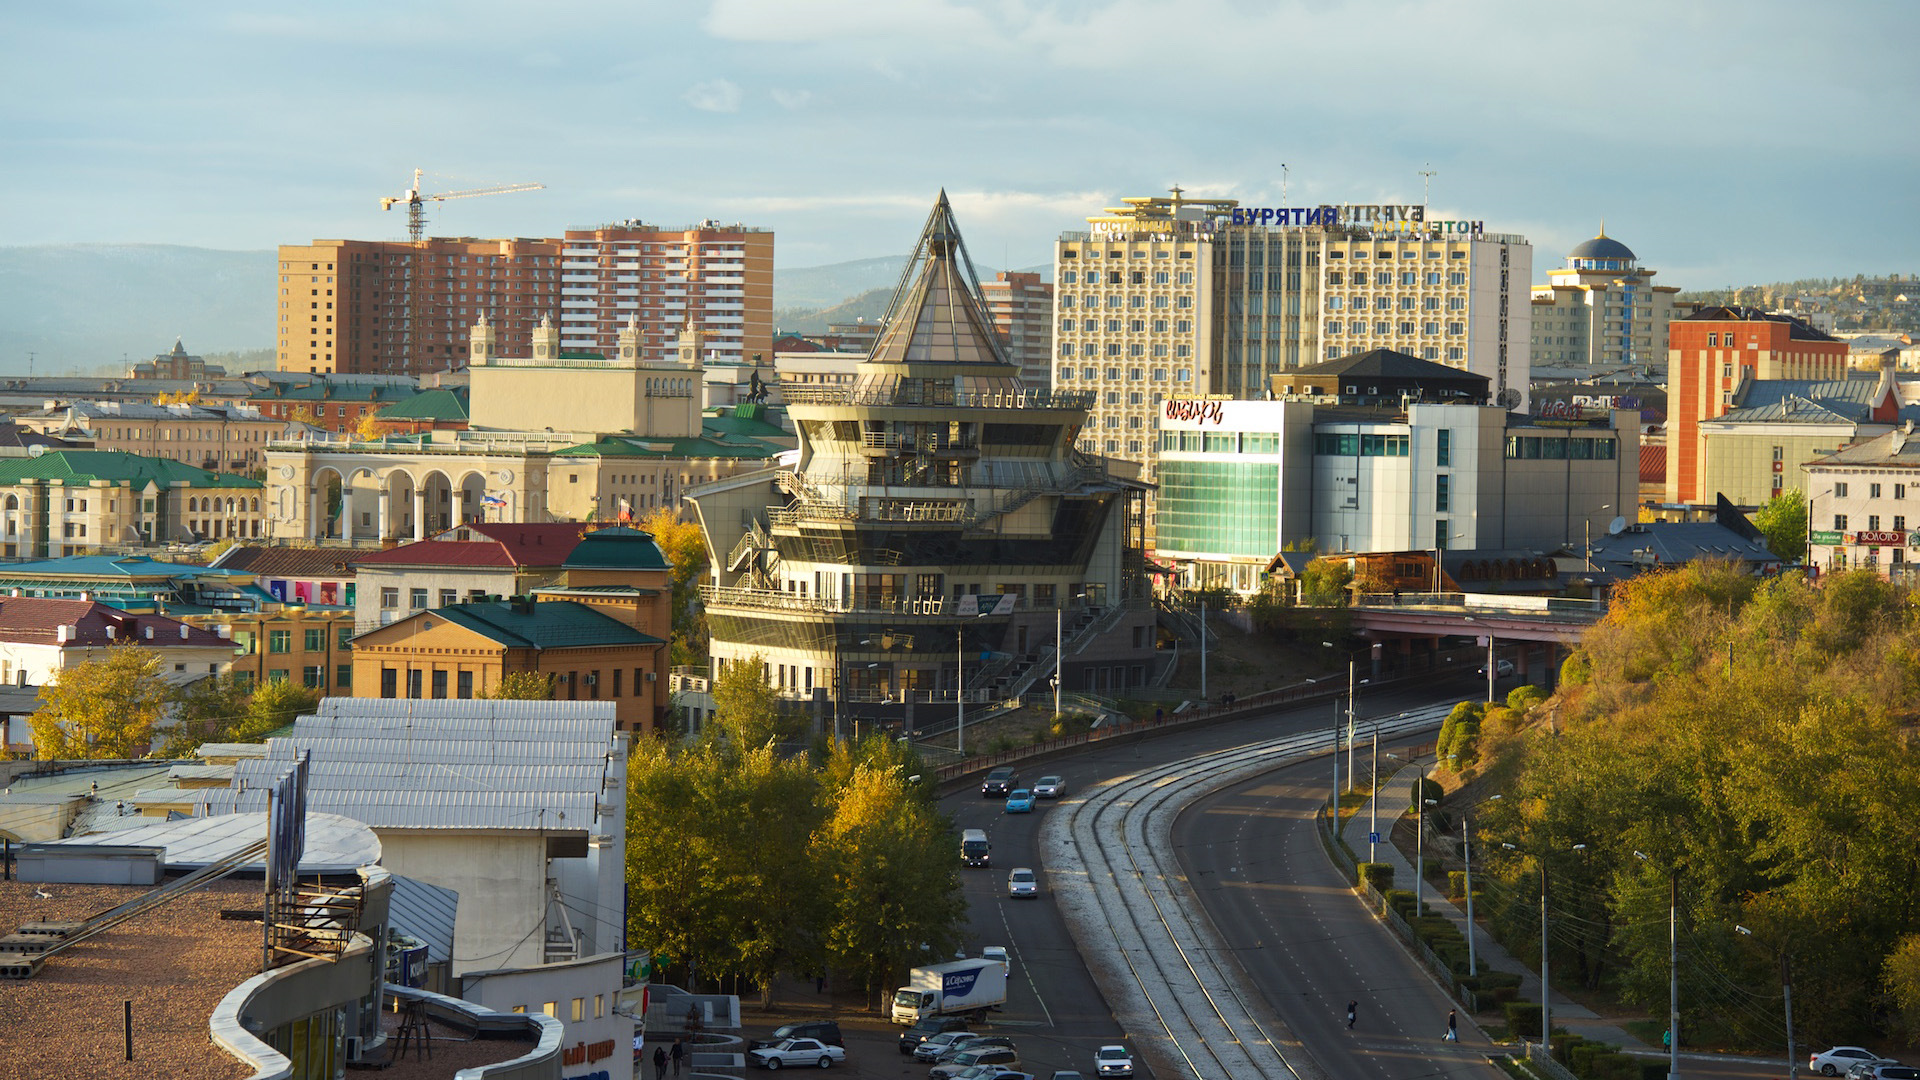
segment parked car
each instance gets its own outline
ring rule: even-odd
[[[1096,1053],[1096,1072],[1099,1077],[1132,1077],[1134,1070],[1130,1052],[1126,1047],[1119,1045],[1107,1045],[1099,1047]]]
[[[1017,781],[1016,771],[1012,768],[1003,766],[991,770],[980,786],[983,797],[1006,796],[1011,792]]]
[[[1024,813],[1032,811],[1034,804],[1034,798],[1030,790],[1025,788],[1016,788],[1008,796],[1005,806],[1005,813]]]
[[[1036,798],[1052,799],[1063,796],[1067,790],[1066,782],[1060,776],[1054,775],[1040,777],[1031,790]]]
[[[1009,873],[1008,884],[1009,898],[1037,898],[1037,881],[1034,871],[1029,868],[1015,868]]]
[[[950,1080],[1034,1080],[1033,1075],[999,1064],[983,1064],[974,1066],[955,1074]]]
[[[979,1034],[970,1034],[956,1038],[936,1060],[940,1062],[950,1062],[956,1060],[961,1054],[990,1047],[1014,1048],[1014,1041],[1010,1036]]]
[[[1825,1051],[1810,1054],[1809,1071],[1830,1077],[1841,1075],[1854,1065],[1862,1063],[1894,1062],[1865,1048],[1856,1046],[1835,1046]]]
[[[1859,1062],[1851,1066],[1846,1073],[1849,1080],[1920,1080],[1920,1069],[1889,1060],[1870,1062]]]
[[[775,1046],[752,1050],[748,1056],[754,1065],[771,1070],[776,1070],[786,1066],[810,1066],[824,1068],[845,1061],[845,1049],[813,1038],[790,1038]]]
[[[921,1019],[903,1031],[899,1039],[899,1049],[902,1054],[913,1054],[929,1037],[967,1031],[968,1022],[964,1017],[952,1016],[934,1016]]]
[[[829,1020],[788,1023],[776,1028],[768,1037],[751,1040],[748,1045],[749,1051],[776,1046],[792,1038],[811,1038],[838,1047],[844,1047],[844,1042],[838,1022]]]
[[[929,1036],[911,1051],[916,1060],[935,1062],[940,1060],[962,1040],[969,1038],[973,1033],[963,1028]]]
[[[1017,1052],[1011,1047],[987,1046],[972,1050],[962,1051],[950,1061],[939,1063],[929,1070],[929,1080],[952,1080],[968,1069],[980,1065],[1018,1066],[1019,1060]]]

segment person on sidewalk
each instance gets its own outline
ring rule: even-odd
[[[678,1077],[681,1073],[682,1067],[686,1052],[685,1047],[685,1037],[677,1038],[672,1045],[669,1054],[673,1074]]]
[[[655,1075],[655,1080],[664,1080],[668,1066],[668,1054],[665,1046],[657,1046],[653,1056]]]
[[[1350,1000],[1347,1006],[1346,1013],[1347,1029],[1352,1030],[1355,1026],[1357,1015],[1357,1000]]]
[[[1458,1042],[1457,1027],[1457,1010],[1450,1009],[1447,1019],[1447,1029],[1444,1037],[1444,1041]]]

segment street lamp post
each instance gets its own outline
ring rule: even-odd
[[[1535,854],[1541,870],[1541,1016],[1541,1035],[1543,1051],[1551,1057],[1550,987],[1549,950],[1550,944],[1548,914],[1548,869],[1544,854]],[[1571,850],[1582,851],[1586,849],[1586,844],[1575,844]],[[1509,850],[1520,850],[1512,843],[1503,843],[1503,847]]]
[[[1377,828],[1378,767],[1379,751],[1379,726],[1376,721],[1372,726],[1372,773],[1370,786],[1371,796],[1369,800],[1369,862],[1376,862]]]
[[[1054,716],[1058,717],[1061,713],[1061,697],[1064,669],[1063,611],[1065,603],[1057,603],[1056,608],[1056,636],[1055,671],[1053,677]],[[1074,595],[1071,599],[1076,600],[1085,599],[1085,592]]]
[[[1591,575],[1594,571],[1592,559],[1591,538],[1591,516],[1587,516],[1583,523],[1585,528],[1585,556],[1586,572]],[[1604,504],[1597,509],[1602,511],[1612,508],[1611,504]]]
[[[1803,575],[1813,567],[1812,545],[1813,525],[1813,504],[1819,498],[1834,494],[1834,488],[1828,490],[1812,496],[1807,499],[1806,523],[1806,544],[1803,555]]]
[[[1798,1080],[1798,1067],[1792,1020],[1790,955],[1783,950],[1781,954],[1782,977],[1787,1043],[1787,1055],[1790,1071],[1790,1080]],[[1734,929],[1744,936],[1752,937],[1753,933],[1749,928],[1736,924]]]

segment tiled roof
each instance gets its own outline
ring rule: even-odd
[[[1877,373],[1831,380],[1808,380],[1786,379],[1754,380],[1743,384],[1737,403],[1738,411],[1750,410],[1783,402],[1790,398],[1800,398],[1855,419],[1863,419],[1877,400],[1881,389],[1881,380]]]
[[[349,563],[355,553],[349,550],[333,548],[271,547],[235,545],[222,554],[212,565],[217,568],[248,572],[265,577],[314,579],[333,578],[350,578],[354,575]]]
[[[105,450],[59,450],[36,457],[0,460],[0,485],[9,485],[28,480],[58,480],[70,484],[104,481],[140,489],[151,482],[161,489],[176,487],[262,489],[262,482],[243,477],[212,472],[173,460]]]
[[[510,648],[544,649],[620,645],[663,644],[663,640],[635,629],[584,604],[568,601],[545,601],[517,604],[510,601],[484,601],[440,608],[411,617],[416,619],[438,615]]]
[[[375,417],[384,420],[417,420],[447,422],[466,422],[469,418],[468,390],[463,387],[459,388],[429,390],[379,410]]]
[[[352,566],[557,567],[563,565],[578,543],[585,527],[577,523],[471,523],[440,534],[435,538],[353,558]]]
[[[1641,483],[1650,483],[1665,482],[1667,467],[1666,448],[1664,444],[1657,445],[1641,445],[1639,457],[1639,479]]]
[[[351,561],[353,567],[382,566],[444,566],[512,568],[516,565],[502,545],[486,541],[451,541],[427,540],[404,545],[383,551],[357,556]]]
[[[0,598],[0,641],[41,645],[58,644],[58,627],[77,626],[79,633],[65,644],[71,647],[86,647],[131,642],[154,647],[232,647],[232,642],[212,633],[163,616],[127,613],[96,601],[16,597]],[[109,638],[108,629],[113,628],[114,636]]]

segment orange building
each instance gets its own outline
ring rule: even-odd
[[[1698,425],[1728,413],[1742,380],[1839,380],[1848,377],[1848,345],[1794,317],[1739,307],[1706,308],[1669,324],[1667,457],[1665,502],[1672,504],[1694,504],[1713,500],[1717,492],[1703,490],[1702,475],[1706,447]]]
[[[627,527],[610,527],[586,534],[565,564],[566,583],[522,597],[494,598],[421,611],[353,639],[353,695],[388,698],[475,698],[493,692],[507,672],[536,672],[548,678],[556,700],[607,700],[613,702],[621,730],[653,732],[664,714],[671,615],[670,569],[651,534]]]
[[[282,370],[363,374],[420,374],[463,366],[468,349],[468,331],[482,313],[496,329],[498,345],[507,354],[531,354],[533,332],[543,316],[553,318],[561,330],[563,351],[617,355],[619,331],[633,318],[641,330],[643,359],[673,360],[677,333],[690,324],[705,335],[707,349],[722,361],[771,361],[773,234],[768,230],[709,222],[669,229],[636,221],[565,233],[563,238],[517,239],[430,238],[417,241],[318,240],[279,248],[276,364]]]

